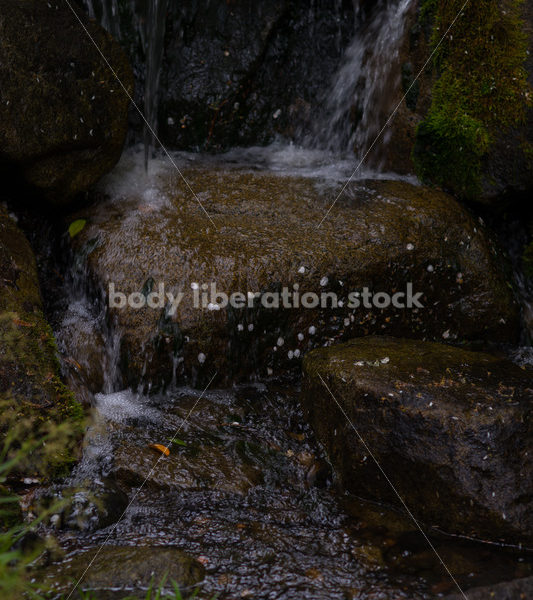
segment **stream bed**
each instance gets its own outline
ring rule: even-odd
[[[118,524],[100,528],[96,509],[90,502],[81,505],[75,530],[67,527],[58,533],[66,556],[47,573],[58,591],[68,591],[95,555],[99,546],[106,544],[79,586],[99,590],[98,598],[114,598],[145,590],[152,575],[158,580],[168,571],[184,578],[190,589],[200,588],[202,597],[237,598],[293,598],[382,600],[421,599],[454,591],[452,583],[412,521],[390,510],[338,492],[331,471],[300,414],[296,386],[273,381],[222,391],[201,392],[180,387],[168,395],[150,398],[127,391],[97,396],[92,425],[87,433],[83,458],[66,486],[86,486],[93,491],[95,482],[112,480],[126,493],[129,504]],[[514,553],[442,537],[435,541],[439,553],[463,586],[468,587],[531,574],[532,564]],[[170,456],[163,456],[148,446],[154,443],[170,446]],[[146,573],[138,567],[155,559],[156,565]],[[176,560],[188,563],[177,570]],[[107,501],[116,502],[117,496],[112,494]]]
[[[146,395],[123,387],[119,366],[120,332],[111,326],[99,293],[91,288],[89,273],[74,258],[65,266],[64,289],[53,294],[59,301],[48,309],[65,364],[72,369],[71,355],[76,357],[82,373],[96,363],[100,381],[83,381],[85,402],[92,407],[81,460],[68,480],[53,490],[56,496],[71,497],[73,505],[55,518],[51,528],[63,552],[47,566],[41,578],[58,593],[68,595],[79,580],[79,590],[97,590],[99,600],[122,598],[129,593],[142,598],[151,581],[177,580],[184,591],[198,591],[199,597],[340,600],[419,600],[445,596],[456,591],[453,582],[411,518],[341,491],[324,454],[304,420],[299,403],[299,382],[284,375],[222,390],[180,387],[175,377],[167,393]],[[463,589],[533,575],[533,553],[436,534],[430,536],[439,554]],[[312,176],[317,185],[331,187],[349,176],[352,165],[343,160],[331,161],[329,156],[277,143],[262,149],[233,150],[222,157],[223,167],[284,176]],[[152,220],[166,200],[161,183],[171,170],[165,158],[151,161],[147,176],[143,170],[144,154],[139,146],[129,152],[102,184],[101,192],[119,200],[141,194]],[[174,155],[181,166],[220,166],[221,159],[182,153]],[[392,176],[362,172],[357,178]],[[140,219],[147,219],[137,206],[132,214]],[[169,447],[168,457],[159,450]]]

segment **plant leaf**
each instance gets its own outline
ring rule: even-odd
[[[68,230],[71,238],[73,238],[82,231],[86,224],[86,220],[84,219],[80,219],[73,221],[70,225]]]

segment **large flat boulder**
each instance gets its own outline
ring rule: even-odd
[[[258,371],[280,373],[311,348],[335,340],[376,333],[386,333],[421,339],[516,341],[519,324],[518,310],[506,278],[504,262],[485,229],[449,195],[403,182],[367,182],[348,189],[348,200],[339,203],[318,228],[337,189],[321,186],[309,179],[214,168],[185,170],[185,175],[210,217],[205,214],[188,190],[167,171],[158,172],[146,186],[143,173],[118,171],[109,181],[107,198],[70,217],[87,219],[84,228],[73,240],[74,249],[104,296],[111,288],[126,297],[113,297],[109,316],[122,333],[121,364],[127,383],[135,385],[141,380],[155,388],[183,376],[202,382],[217,369],[228,380],[247,377]],[[339,301],[338,307],[312,308],[265,308],[260,298],[249,304],[247,292],[282,292],[284,286],[292,292],[297,285],[299,293],[335,293]],[[349,294],[369,290],[391,294],[405,290],[410,282],[424,308],[349,307]],[[245,308],[220,308],[208,288],[208,307],[194,308],[195,297],[212,284],[228,295],[241,291],[246,299]],[[161,285],[175,296],[181,291],[184,297],[173,315],[169,300],[154,308],[147,306],[148,294],[159,292]],[[137,295],[134,305],[126,301],[131,294]]]
[[[372,453],[415,517],[430,527],[487,540],[515,542],[532,539],[533,527],[533,420],[533,371],[527,371],[501,358],[435,343],[379,337],[367,337],[310,353],[305,357],[302,402],[306,415],[336,468],[343,485],[355,494],[399,505],[397,496],[371,457]],[[346,417],[350,419],[368,447],[362,444]],[[346,415],[341,412],[331,394],[336,398]]]
[[[88,188],[113,167],[120,157],[127,129],[128,97],[84,30],[83,25],[129,92],[133,92],[133,75],[125,55],[118,44],[101,28],[79,12],[80,24],[66,2],[34,0],[0,0],[0,174],[19,185],[22,180],[39,190],[54,204],[65,204],[73,195]]]

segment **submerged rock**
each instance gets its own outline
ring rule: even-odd
[[[354,185],[319,226],[337,190],[316,184],[311,179],[213,169],[192,169],[184,174],[210,217],[179,182],[160,174],[146,189],[118,191],[111,197],[74,216],[88,219],[86,227],[72,240],[79,255],[87,257],[89,271],[104,295],[113,290],[110,312],[122,333],[121,358],[123,375],[131,385],[142,381],[156,387],[184,375],[202,383],[217,370],[227,381],[272,369],[274,373],[298,363],[298,358],[310,348],[340,339],[380,332],[417,338],[454,340],[473,339],[513,342],[518,337],[518,311],[500,257],[483,226],[475,222],[463,208],[448,195],[406,183],[377,181]],[[350,305],[350,295],[368,290],[390,294],[405,292],[409,282],[424,308],[381,308]],[[272,308],[271,296],[249,301],[248,293],[282,293],[284,287],[301,298],[307,293],[336,293],[338,304],[332,309],[332,298],[322,298],[326,308],[295,307],[295,296],[289,296],[289,308]],[[245,308],[221,307],[224,298],[211,295],[211,285],[224,294],[243,293]],[[166,294],[177,297],[179,292],[184,294],[176,310]]]
[[[62,517],[64,525],[69,528],[84,531],[92,531],[106,527],[118,521],[129,504],[127,496],[111,478],[97,478],[92,482],[88,482],[84,487],[66,488],[62,489],[62,496],[68,499],[67,506]]]
[[[6,211],[0,206],[0,436],[8,430],[18,440],[25,440],[32,435],[37,439],[51,429],[52,433],[48,445],[42,445],[26,458],[24,463],[19,462],[17,468],[26,475],[40,478],[58,474],[73,462],[78,440],[81,435],[80,426],[81,410],[72,393],[61,381],[60,370],[53,333],[44,316],[39,286],[35,257],[27,239]],[[61,431],[52,427],[66,421]]]
[[[0,172],[16,185],[22,180],[41,191],[55,204],[64,204],[75,194],[86,189],[112,168],[120,156],[127,129],[127,111],[129,100],[110,69],[102,59],[83,27],[87,28],[94,41],[131,94],[133,87],[133,76],[125,54],[104,30],[79,13],[81,24],[65,2],[34,0],[22,2],[15,0],[0,0]]]
[[[390,484],[374,462],[373,455],[417,520],[444,531],[496,541],[516,542],[531,539],[533,528],[533,482],[530,476],[533,468],[533,423],[531,419],[533,403],[533,374],[498,357],[433,343],[383,337],[368,337],[310,353],[305,357],[302,402],[306,415],[336,468],[343,485],[353,493],[401,506]],[[346,416],[351,420],[367,447],[362,444]],[[342,414],[324,383],[347,414]]]
[[[476,588],[468,590],[468,600],[524,600],[533,597],[533,576],[491,586]],[[456,594],[451,596],[447,596],[444,600],[460,600],[464,597],[460,594]]]
[[[56,567],[61,572],[54,574],[59,581],[68,581],[68,577],[76,581],[83,575],[81,587],[99,591],[110,590],[130,590],[147,589],[152,582],[156,587],[166,575],[166,582],[176,581],[180,588],[193,586],[201,582],[204,576],[204,568],[199,562],[181,550],[172,547],[142,546],[120,546],[116,547],[105,545],[98,550],[94,549],[79,553],[68,563],[62,563]],[[89,563],[92,567],[87,570]]]

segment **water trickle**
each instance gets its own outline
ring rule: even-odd
[[[147,169],[151,151],[156,143],[158,124],[159,89],[161,66],[163,58],[168,0],[150,0],[141,11],[134,0],[130,0],[129,6],[127,10],[127,26],[132,29],[134,39],[127,39],[121,26],[121,17],[118,0],[83,0],[90,17],[95,19],[118,40],[127,45],[134,46],[138,44],[142,47],[144,72],[138,74],[137,80],[144,81],[144,92],[142,96],[143,106],[143,114],[146,120],[144,127],[143,139],[145,147],[145,169]]]
[[[145,165],[145,169],[148,170],[148,163],[151,148],[155,145],[158,124],[157,120],[159,93],[159,86],[161,66],[163,56],[168,0],[152,0],[148,5],[145,29],[146,64],[144,99],[145,116],[148,122],[144,129]]]
[[[358,157],[362,158],[387,120],[392,95],[398,89],[400,70],[395,74],[394,68],[398,62],[400,42],[404,32],[407,15],[414,0],[380,0],[367,18],[359,8],[357,31],[345,54],[342,64],[333,77],[331,85],[324,99],[325,119],[317,121],[317,127],[309,143],[314,147],[326,149],[335,153],[351,153],[355,151]]]

